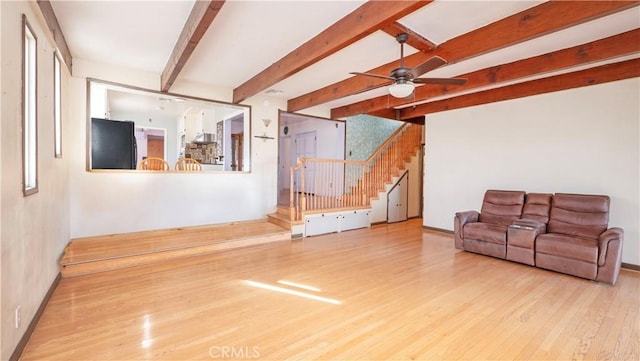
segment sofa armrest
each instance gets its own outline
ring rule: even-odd
[[[465,224],[477,222],[479,217],[479,212],[475,211],[466,211],[464,212],[456,212],[454,219],[454,231],[455,247],[458,249],[463,249],[463,229]]]
[[[456,218],[460,220],[461,226],[463,226],[467,223],[470,223],[477,222],[479,218],[479,212],[475,211],[466,211],[464,212],[457,212],[455,215]]]
[[[608,253],[617,254],[622,246],[623,236],[624,238],[624,233],[623,229],[617,227],[613,227],[608,229],[599,236],[599,252],[598,265],[603,266],[605,265]]]

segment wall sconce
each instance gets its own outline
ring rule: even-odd
[[[263,135],[257,135],[253,137],[259,138],[263,140],[263,142],[266,142],[267,139],[274,139],[274,137],[270,137],[266,135],[266,132],[263,132]],[[269,125],[271,123],[271,119],[265,118],[263,118],[262,121],[266,129]]]

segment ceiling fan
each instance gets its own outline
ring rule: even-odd
[[[396,40],[400,43],[400,66],[392,70],[389,76],[375,74],[358,72],[351,72],[350,74],[380,78],[391,80],[394,82],[388,88],[390,94],[397,98],[406,98],[412,94],[416,84],[434,84],[457,85],[464,85],[468,79],[462,78],[421,78],[418,77],[447,63],[444,59],[438,56],[433,57],[413,68],[404,66],[404,44],[408,38],[408,33],[401,33],[396,36]]]

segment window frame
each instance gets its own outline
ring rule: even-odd
[[[53,103],[54,109],[53,113],[54,117],[54,158],[62,158],[62,128],[63,124],[62,117],[62,62],[58,51],[54,51],[53,60],[53,81],[54,85],[53,94],[54,92]]]
[[[37,100],[38,90],[37,51],[38,47],[36,35],[29,23],[26,16],[23,13],[22,20],[22,110],[22,181],[23,195],[27,196],[38,192],[38,121]]]

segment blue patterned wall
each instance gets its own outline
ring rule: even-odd
[[[383,143],[387,140],[389,136],[401,126],[403,122],[365,115],[359,115],[346,118],[346,159],[351,160],[365,160]]]

